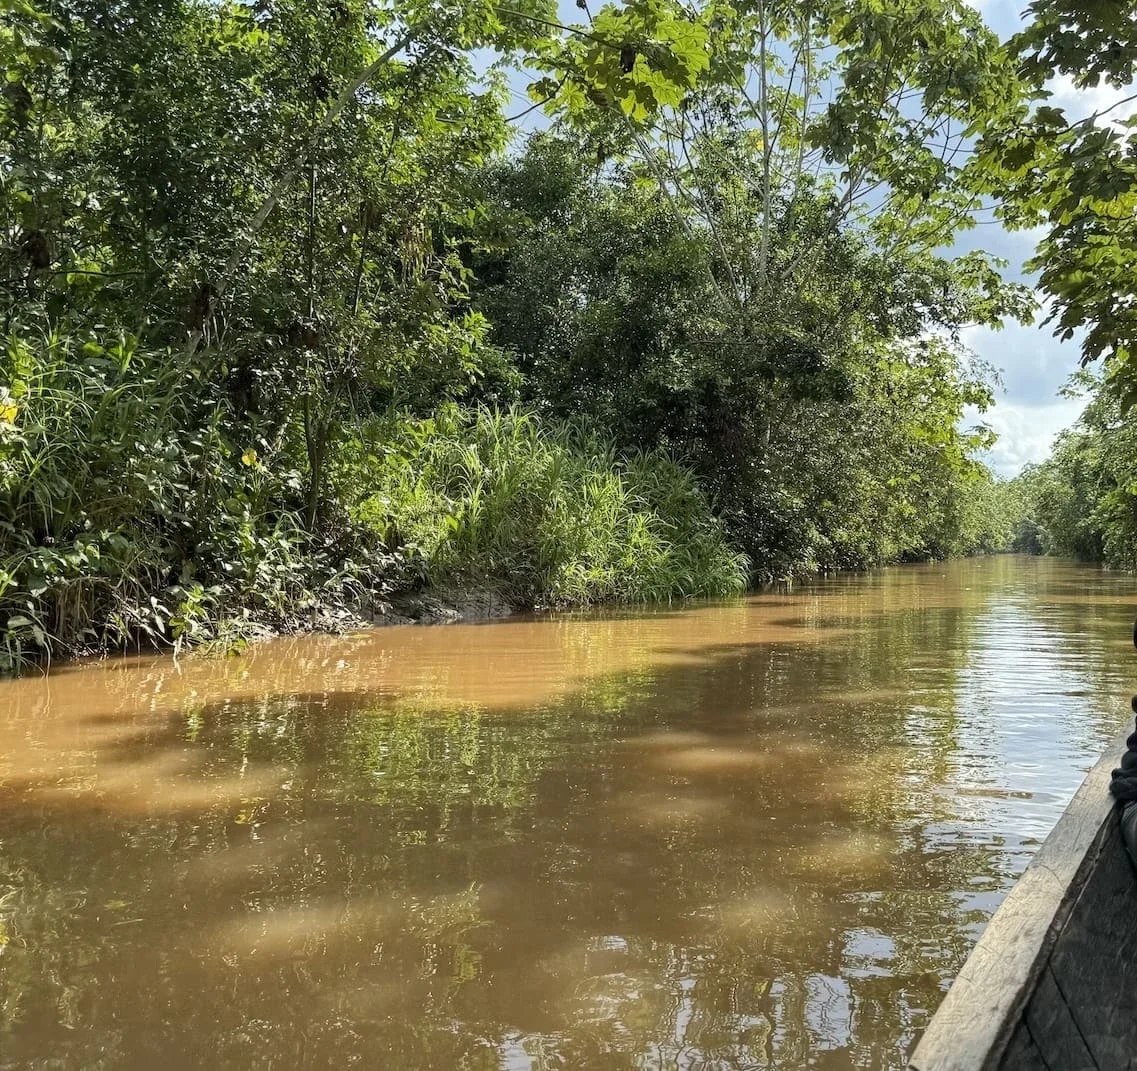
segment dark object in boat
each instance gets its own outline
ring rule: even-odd
[[[1136,868],[1137,866],[1137,730],[1126,739],[1126,750],[1122,757],[1120,765],[1112,771],[1110,789],[1112,794],[1123,806],[1121,822],[1122,839]],[[1137,695],[1132,699],[1132,707],[1137,713]],[[1135,625],[1135,645],[1137,645],[1137,625]],[[1137,1068],[1137,1057],[1133,1064]]]
[[[1134,864],[1137,868],[1137,730],[1126,739],[1126,749],[1117,768],[1113,769],[1110,787],[1111,794],[1123,805],[1121,824],[1123,841]],[[1137,649],[1137,620],[1133,627],[1133,644]],[[1131,701],[1131,708],[1137,714],[1137,695]],[[1137,1056],[1132,1063],[1137,1067]]]
[[[1137,1071],[1137,874],[1123,844],[1121,811],[1110,793],[1111,774],[1123,745],[1120,740],[1092,770],[1055,827],[985,930],[914,1052],[909,1067],[921,1071]],[[1137,806],[1128,805],[1124,817],[1126,832],[1137,838]]]
[[[1113,770],[1110,789],[1115,798],[1124,804],[1137,802],[1137,730],[1126,739],[1126,750],[1121,759],[1120,766]],[[1137,712],[1137,697],[1133,697],[1132,704],[1134,711]]]

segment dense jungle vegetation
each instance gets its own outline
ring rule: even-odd
[[[1125,410],[1111,383],[1083,374],[1076,378],[1070,390],[1088,394],[1089,400],[1076,426],[1060,435],[1050,457],[1042,464],[1030,466],[1004,489],[1011,515],[1018,514],[1012,547],[1021,552],[1055,554],[1127,569],[1137,569],[1137,412]]]
[[[1100,204],[1134,198],[1133,159],[1115,126],[1070,128],[1039,94],[1048,73],[1095,70],[1064,43],[1079,5],[1037,2],[1025,37],[1004,48],[964,0],[636,1],[567,13],[548,0],[6,0],[0,32],[0,317],[0,661],[7,665],[94,648],[236,639],[266,628],[327,627],[399,589],[488,585],[522,606],[720,594],[793,573],[1002,549],[1010,540],[1024,486],[1041,501],[1048,476],[1031,474],[1008,492],[977,460],[991,433],[963,419],[990,404],[994,377],[960,346],[960,329],[1030,315],[1034,299],[984,254],[954,255],[950,244],[999,193],[1009,223],[1053,226],[1039,256],[1064,330],[1090,327],[1087,353],[1124,370],[1132,316],[1103,297],[1134,223]],[[1065,440],[1053,479],[1111,465],[1088,425]],[[548,128],[526,140],[514,136],[510,86],[525,83]],[[1080,45],[1106,57],[1129,24],[1083,33]],[[1095,419],[1112,429],[1127,398],[1117,375]],[[1095,225],[1114,243],[1089,267],[1081,238]],[[1132,70],[1113,58],[1097,75],[1121,84]]]
[[[988,130],[979,144],[979,167],[989,175],[988,190],[999,190],[1004,219],[1013,226],[1039,228],[1043,234],[1033,263],[1058,336],[1081,343],[1083,367],[1102,360],[1100,371],[1076,373],[1068,387],[1069,396],[1088,398],[1077,425],[1059,436],[1051,456],[1041,465],[1031,466],[1002,489],[1005,512],[1016,524],[1012,550],[1052,553],[1129,569],[1137,567],[1137,372],[1132,359],[1137,349],[1137,307],[1133,285],[1137,236],[1137,116],[1126,117],[1116,109],[1132,103],[1137,75],[1137,24],[1131,4],[1096,4],[1089,0],[1035,1],[1028,12],[1032,20],[1016,42],[1022,76],[1039,92],[1048,76],[1067,76],[1078,90],[1107,86],[1117,91],[1115,103],[1074,121],[1044,100]]]

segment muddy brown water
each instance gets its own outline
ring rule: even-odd
[[[63,668],[45,678],[0,682],[0,1068],[194,1068],[591,1069],[898,1068],[986,922],[1107,742],[1124,724],[1137,666],[1127,635],[1137,606],[1135,579],[1050,560],[1003,557],[840,577],[733,603],[276,641],[235,659],[134,659]]]

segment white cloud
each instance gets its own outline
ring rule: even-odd
[[[1054,338],[1051,327],[1040,324],[1047,311],[1045,303],[1034,325],[1023,325],[1011,322],[1001,331],[978,326],[961,332],[964,343],[980,357],[999,369],[1005,384],[993,407],[985,414],[969,413],[967,423],[985,422],[1000,436],[998,442],[984,459],[997,474],[1008,477],[1017,474],[1025,464],[1041,462],[1049,455],[1055,435],[1075,422],[1085,405],[1085,399],[1065,399],[1057,394],[1080,366],[1081,351],[1078,339],[1064,343]]]
[[[999,440],[984,459],[998,475],[1008,477],[1016,475],[1026,464],[1041,462],[1049,455],[1055,436],[1076,421],[1086,403],[1080,399],[1062,399],[1042,405],[1024,405],[1007,401],[999,402],[985,414],[970,414],[972,424],[981,419],[999,435]]]
[[[1048,310],[1044,302],[1034,323],[1025,325],[1009,320],[1001,331],[980,325],[964,329],[961,333],[962,342],[979,357],[999,371],[1008,401],[1019,405],[1034,406],[1046,405],[1056,399],[1057,393],[1079,367],[1081,355],[1080,336],[1068,342],[1063,342],[1054,336],[1052,325],[1042,324]]]
[[[1049,80],[1048,87],[1052,94],[1051,104],[1064,110],[1068,119],[1072,121],[1082,119],[1094,114],[1108,113],[1103,121],[1118,128],[1124,120],[1137,114],[1137,100],[1126,100],[1132,93],[1127,89],[1119,89],[1102,83],[1095,87],[1083,88],[1076,87],[1072,76],[1063,74]]]

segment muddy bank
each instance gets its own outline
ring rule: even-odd
[[[485,589],[466,590],[445,589],[426,592],[402,593],[383,600],[376,600],[370,607],[359,610],[360,624],[377,627],[411,624],[435,625],[506,618],[525,610],[509,601],[496,591]]]

